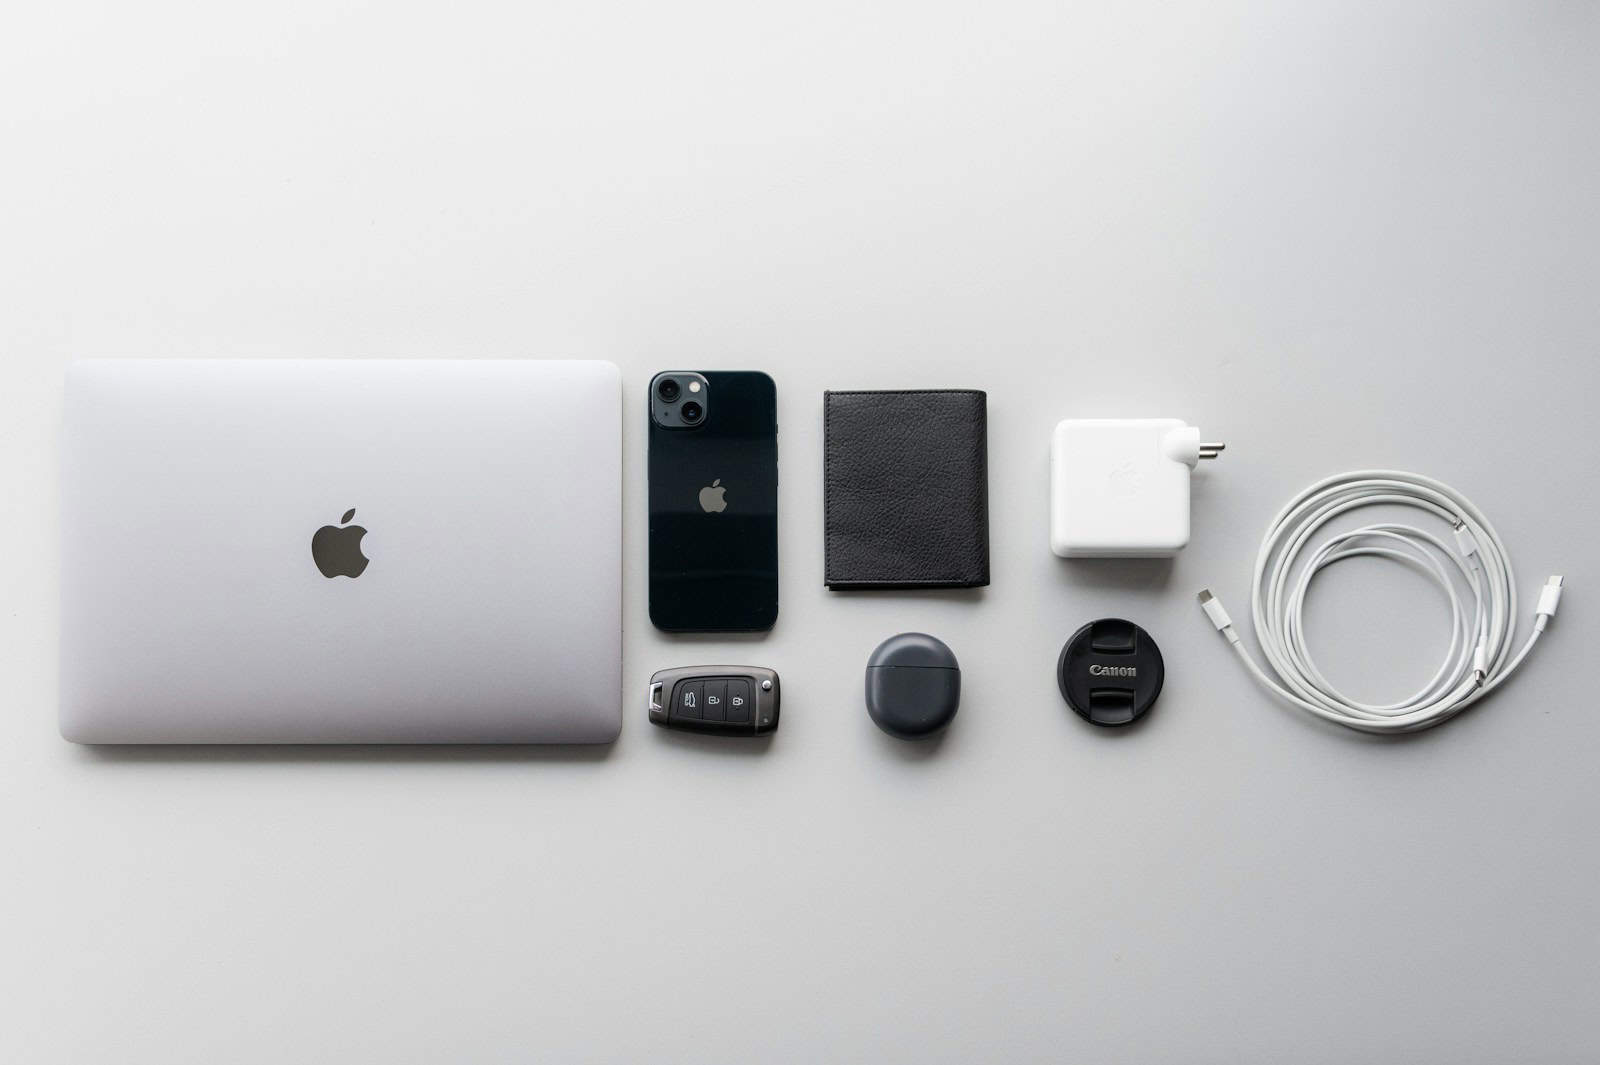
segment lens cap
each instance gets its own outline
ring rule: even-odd
[[[1129,725],[1145,715],[1159,696],[1164,682],[1164,662],[1158,646],[1143,628],[1125,619],[1105,618],[1084,625],[1067,642],[1058,658],[1057,681],[1065,701],[1078,715],[1094,725],[1112,727]]]

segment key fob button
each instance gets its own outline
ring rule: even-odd
[[[704,683],[704,701],[702,715],[703,720],[720,722],[726,720],[726,708],[728,683],[724,680],[712,680]]]
[[[676,719],[701,720],[704,701],[704,683],[696,681],[683,681],[678,684],[674,694],[672,717]]]
[[[753,720],[751,706],[752,693],[750,681],[746,679],[730,679],[727,683],[727,695],[726,722],[748,724]]]

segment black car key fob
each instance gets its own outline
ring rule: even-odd
[[[778,675],[770,669],[747,666],[700,666],[662,670],[652,676],[649,689],[649,717],[651,722],[669,728],[731,736],[757,736],[772,732],[778,727],[780,695]]]

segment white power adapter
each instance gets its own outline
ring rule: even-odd
[[[1216,459],[1226,445],[1201,442],[1199,430],[1177,419],[1070,419],[1059,422],[1053,434],[1051,480],[1051,549],[1061,557],[1172,557],[1186,545],[1190,537],[1190,473],[1201,459]]]

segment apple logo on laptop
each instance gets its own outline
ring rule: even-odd
[[[719,513],[725,510],[727,506],[724,496],[726,488],[720,485],[720,478],[716,478],[711,485],[701,489],[698,496],[699,504],[706,513]]]
[[[369,560],[361,551],[361,541],[367,531],[364,527],[349,525],[356,511],[353,507],[343,515],[339,526],[326,525],[318,529],[312,538],[312,553],[315,564],[324,577],[333,578],[338,576],[359,577],[368,565]]]

